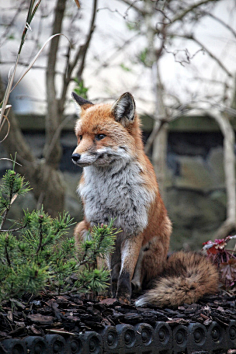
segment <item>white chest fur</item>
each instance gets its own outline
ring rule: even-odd
[[[148,212],[150,204],[153,199],[153,194],[145,186],[144,181],[140,174],[141,170],[137,162],[130,162],[119,168],[118,166],[102,168],[91,166],[84,168],[84,173],[85,183],[79,186],[79,191],[85,203],[85,217],[92,225],[96,224],[107,223],[112,219],[114,220],[114,226],[123,230],[126,235],[136,235],[144,230],[148,222]]]

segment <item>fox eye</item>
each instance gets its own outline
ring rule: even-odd
[[[107,136],[104,134],[96,134],[95,137],[96,140],[101,140]]]
[[[80,135],[78,136],[81,141],[83,136],[81,135]]]

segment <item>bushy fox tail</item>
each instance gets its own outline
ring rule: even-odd
[[[164,271],[156,281],[153,288],[147,291],[143,296],[136,300],[136,306],[141,306],[149,304],[161,307],[167,306],[171,306],[175,307],[185,303],[190,304],[195,302],[206,294],[213,294],[217,292],[218,287],[219,277],[217,269],[208,258],[198,253],[186,252],[177,252],[169,257]]]

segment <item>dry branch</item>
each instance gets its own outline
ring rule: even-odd
[[[196,43],[219,65],[228,76],[232,78],[233,76],[224,65],[221,60],[214,55],[205,45],[192,34],[188,34],[182,35],[173,33],[169,33],[169,35],[171,35],[173,37],[185,38],[185,39],[194,41]]]
[[[46,81],[47,108],[47,112],[45,124],[46,134],[46,141],[44,151],[44,156],[47,156],[46,161],[47,164],[53,166],[54,168],[58,168],[59,163],[61,156],[61,150],[60,141],[58,138],[54,145],[54,149],[52,150],[51,154],[47,154],[48,147],[49,147],[54,135],[61,120],[62,112],[59,111],[58,106],[58,102],[56,97],[55,76],[55,70],[60,37],[58,36],[53,39],[50,43],[50,45],[47,62]],[[55,9],[55,16],[53,24],[52,35],[56,34],[61,32],[62,26],[66,5],[66,0],[58,0]]]
[[[77,70],[76,77],[80,80],[82,79],[83,69],[84,71],[86,57],[95,27],[95,23],[97,11],[97,6],[98,0],[94,0],[91,20],[88,32],[85,43],[79,47],[72,62],[70,62],[70,55],[71,51],[69,46],[67,52],[67,68],[64,73],[63,78],[63,85],[62,92],[61,96],[59,100],[59,104],[60,110],[62,110],[64,106],[67,92],[69,83],[72,79],[72,73],[75,68],[78,64],[79,60],[80,62],[79,66]]]
[[[196,9],[197,9],[203,5],[204,5],[211,2],[216,2],[219,0],[203,0],[193,4],[182,12],[182,13],[176,15],[171,22],[171,24],[175,23],[175,22],[183,20],[185,16],[191,12],[192,12]]]
[[[89,29],[86,40],[85,44],[81,47],[81,54],[80,52],[81,61],[78,69],[76,75],[79,81],[80,79],[81,81],[82,74],[84,69],[85,61],[87,53],[92,37],[95,27],[95,22],[97,10],[97,6],[98,0],[94,0],[93,3],[93,11]]]
[[[204,10],[203,14],[212,18],[221,24],[231,32],[234,36],[235,38],[236,36],[236,31],[230,26],[221,19],[218,17],[209,12],[205,11]]]
[[[212,115],[217,122],[221,130],[224,137],[224,164],[225,180],[227,200],[227,216],[226,220],[221,227],[217,230],[216,234],[216,238],[222,238],[227,236],[232,230],[236,229],[236,198],[235,175],[235,156],[234,152],[235,138],[234,131],[230,123],[229,119],[228,114],[224,113],[214,112]]]

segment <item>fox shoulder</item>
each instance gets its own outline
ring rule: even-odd
[[[169,257],[164,270],[160,277],[156,281],[153,288],[136,301],[136,306],[142,306],[148,304],[156,305],[160,307],[169,306],[178,306],[184,303],[190,304],[195,302],[200,299],[203,295],[216,293],[218,289],[219,275],[216,266],[206,257],[198,253],[186,252],[177,252]]]

